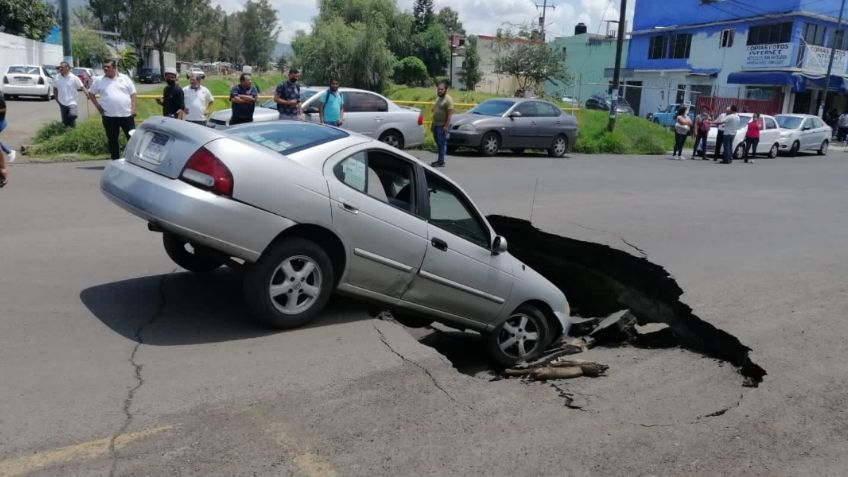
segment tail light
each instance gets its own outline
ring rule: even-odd
[[[4,76],[3,83],[5,84],[9,84],[9,82],[8,77]]]
[[[419,112],[419,114],[417,122],[418,125],[421,126],[423,125],[423,113]]]
[[[38,83],[39,85],[43,85],[44,83],[44,79],[43,77],[39,77]]]
[[[198,187],[220,195],[232,196],[233,188],[233,178],[229,169],[213,154],[205,148],[200,148],[190,157],[181,174],[181,179]]]

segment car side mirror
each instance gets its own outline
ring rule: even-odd
[[[508,247],[507,246],[507,240],[502,236],[499,235],[494,238],[492,248],[492,253],[495,255],[506,252]]]
[[[513,111],[508,115],[511,119],[517,117],[521,117],[522,115],[521,113],[517,111]]]
[[[809,127],[805,127],[801,130],[806,131],[812,129]]]

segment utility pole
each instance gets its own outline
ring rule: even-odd
[[[823,94],[819,96],[818,104],[816,109],[819,117],[824,118],[824,109],[826,106],[826,101],[835,53],[837,47],[836,43],[836,32],[840,32],[845,4],[845,0],[842,0],[836,29],[832,35],[831,44],[831,49],[826,76],[825,77],[825,85]],[[843,44],[845,41],[845,32],[843,32],[841,37]]]
[[[69,19],[69,9],[68,0],[60,0],[60,8],[62,27],[62,40],[64,61],[66,61],[73,67],[73,61],[71,47],[71,41],[70,37],[71,31],[71,27]]]
[[[616,49],[614,69],[613,79],[612,100],[611,102],[608,126],[608,131],[612,132],[615,127],[617,112],[617,107],[619,91],[620,73],[620,66],[626,23],[626,8],[627,0],[621,0]]]
[[[545,30],[546,12],[548,8],[555,9],[555,6],[553,5],[548,6],[547,1],[548,0],[544,0],[542,5],[536,4],[537,9],[541,7],[542,11],[540,18],[539,17],[540,35],[543,44],[545,41]]]

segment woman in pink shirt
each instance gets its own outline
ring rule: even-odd
[[[757,147],[760,137],[760,131],[763,127],[763,123],[760,117],[759,113],[754,113],[752,118],[748,123],[745,138],[744,154],[743,157],[745,163],[753,163],[753,159],[755,156]],[[749,150],[752,150],[751,154],[751,158],[749,162]]]

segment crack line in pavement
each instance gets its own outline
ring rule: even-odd
[[[112,457],[112,462],[109,474],[109,477],[113,477],[116,475],[118,460],[118,454],[115,447],[115,443],[118,437],[125,433],[132,423],[133,418],[131,407],[136,393],[144,384],[144,380],[142,376],[143,365],[139,364],[135,361],[137,353],[140,347],[144,342],[142,335],[145,328],[155,323],[163,314],[166,302],[165,297],[165,285],[166,279],[169,274],[165,274],[160,277],[158,289],[159,301],[155,312],[148,321],[139,325],[134,335],[136,342],[128,361],[134,369],[134,375],[136,383],[128,392],[123,404],[123,412],[125,416],[124,422],[119,430],[111,437],[108,448],[109,452]],[[169,273],[174,273],[178,270],[176,268]]]
[[[740,395],[736,403],[732,405],[718,410],[707,414],[698,416],[695,420],[690,423],[695,424],[701,420],[706,418],[717,417],[724,415],[727,412],[740,406],[744,395]]]
[[[383,343],[392,353],[396,355],[404,361],[409,363],[421,369],[430,379],[434,385],[436,387],[441,391],[450,399],[455,402],[457,402],[455,398],[444,389],[438,382],[432,374],[429,369],[407,358],[395,350],[388,342],[382,331],[375,325],[372,325],[378,334],[380,339]]]
[[[621,236],[613,232],[608,231],[587,226],[572,221],[568,221],[568,223],[592,231],[599,232],[611,235],[617,238],[623,242],[623,243],[637,251],[643,258],[647,259],[648,255],[646,251],[633,244]]]

